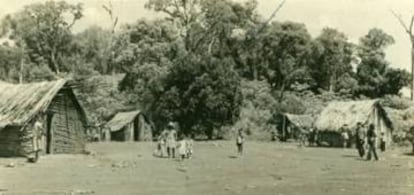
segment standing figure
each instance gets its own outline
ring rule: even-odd
[[[376,137],[375,128],[374,124],[370,124],[367,133],[367,140],[369,149],[368,150],[367,160],[371,160],[371,156],[373,153],[375,160],[378,160],[378,155],[377,157],[375,142],[376,144]]]
[[[186,137],[184,136],[180,136],[180,141],[178,143],[177,147],[179,155],[181,161],[185,159],[186,158],[187,148]]]
[[[38,161],[39,157],[39,153],[41,150],[41,141],[43,134],[43,125],[40,121],[41,117],[38,117],[38,118],[34,124],[32,134],[31,136],[32,140],[32,145],[33,149],[31,153],[30,153],[28,157],[28,161],[34,163]]]
[[[381,152],[385,152],[386,148],[386,137],[384,132],[381,132],[380,142],[380,146]]]
[[[186,141],[186,149],[187,149],[186,153],[186,157],[190,159],[192,157],[193,153],[193,145],[194,145],[192,137],[194,136],[190,137],[189,136],[187,140]]]
[[[168,157],[171,158],[175,158],[175,152],[177,136],[177,133],[172,122],[171,121],[168,125],[168,133],[166,141],[167,143],[167,149]]]
[[[242,130],[243,129],[239,129],[237,137],[236,142],[238,153],[241,156],[243,154],[243,150],[244,136]]]
[[[356,133],[356,146],[360,157],[362,158],[365,154],[365,147],[364,149],[366,133],[365,129],[365,125],[361,124],[363,123],[358,122],[357,124]]]
[[[308,145],[310,146],[314,146],[315,140],[315,131],[313,127],[312,126],[309,130]]]
[[[157,152],[159,157],[164,157],[164,153],[166,146],[166,138],[168,133],[165,129],[158,137],[157,142],[158,140],[158,146],[157,148],[158,152]]]
[[[341,126],[341,136],[343,144],[343,147],[344,149],[347,148],[349,141],[349,134],[348,125],[346,124],[344,124],[342,128]]]
[[[306,141],[308,136],[308,133],[306,129],[300,128],[299,129],[299,146],[302,147],[306,145]]]

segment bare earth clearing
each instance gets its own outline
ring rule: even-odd
[[[351,149],[347,150],[328,148],[299,148],[292,144],[247,142],[245,156],[241,158],[235,158],[235,147],[234,142],[197,142],[195,148],[195,158],[183,162],[152,157],[152,152],[156,145],[149,143],[103,143],[91,144],[87,147],[92,151],[96,151],[96,155],[56,155],[42,156],[38,164],[30,164],[24,163],[24,159],[6,158],[0,158],[0,194],[152,194],[282,194],[370,194],[381,195],[414,194],[414,156],[408,156],[403,153],[410,149],[400,149],[390,150],[385,153],[379,153],[381,160],[377,162],[368,162],[360,160],[356,155],[356,150]],[[12,161],[16,167],[7,167]]]

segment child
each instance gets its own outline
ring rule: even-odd
[[[185,146],[187,146],[185,137],[183,136],[178,143],[178,151],[180,158],[180,160],[184,160],[186,157],[187,147]]]
[[[186,156],[189,160],[192,156],[193,152],[193,141],[191,137],[188,137],[186,141]]]
[[[243,148],[244,138],[243,133],[241,128],[238,133],[237,140],[236,138],[236,143],[238,151],[238,155],[239,153],[240,157],[243,153]]]
[[[158,148],[157,146],[158,152],[158,156],[162,158],[163,156],[164,158],[164,154],[166,142],[165,136],[162,133],[158,138]]]
[[[386,141],[385,133],[383,132],[381,132],[380,143],[380,148],[381,152],[384,152],[386,149],[386,143],[385,139]]]

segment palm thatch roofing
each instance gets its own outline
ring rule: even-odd
[[[28,122],[38,114],[46,111],[53,99],[60,90],[65,87],[69,85],[67,80],[63,79],[61,79],[54,81],[40,82],[36,83],[20,84],[13,84],[4,82],[0,82],[0,129],[8,125],[13,126],[21,126]],[[76,99],[76,103],[78,104],[80,109],[86,120],[86,115]],[[74,95],[72,90],[69,91]]]
[[[302,115],[288,114],[286,113],[284,114],[291,123],[298,127],[303,127],[308,128],[312,127],[314,122],[314,118],[310,115]]]
[[[120,112],[115,115],[106,125],[112,132],[114,131],[118,131],[120,130],[128,124],[132,122],[140,113],[141,115],[141,111],[137,110],[136,111],[124,112]]]
[[[318,117],[315,122],[315,127],[320,130],[325,130],[336,131],[340,129],[346,123],[350,129],[355,129],[358,122],[365,123],[369,118],[375,108],[378,109],[379,113],[383,118],[385,123],[388,127],[392,128],[392,123],[387,114],[380,104],[378,100],[364,100],[360,101],[339,101],[331,102],[321,113]]]

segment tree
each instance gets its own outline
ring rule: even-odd
[[[18,64],[20,63],[20,59],[23,58],[21,51],[17,48],[6,45],[0,45],[0,79],[6,81],[11,82],[15,82],[19,76],[16,74],[20,72]]]
[[[184,133],[199,132],[205,133],[211,139],[213,136],[213,130],[225,125],[234,123],[238,118],[242,101],[242,97],[240,85],[240,79],[235,71],[232,69],[233,63],[231,59],[221,59],[208,56],[189,56],[184,59],[181,59],[171,67],[171,73],[167,75],[163,83],[164,90],[153,102],[153,110],[165,120],[171,120],[178,121]]]
[[[389,64],[385,59],[385,48],[394,43],[394,38],[379,29],[374,28],[369,31],[367,35],[366,35],[360,39],[359,50],[358,55],[361,60],[360,64],[358,65],[357,72],[360,88],[359,90],[361,94],[370,97],[377,97],[381,96],[381,88],[385,80],[384,75]]]
[[[264,32],[262,40],[263,47],[262,48],[262,58],[264,61],[265,66],[260,71],[259,75],[263,75],[268,80],[272,87],[281,90],[279,101],[282,101],[283,97],[283,92],[290,87],[290,85],[296,82],[308,82],[310,78],[308,68],[309,61],[308,61],[311,51],[311,38],[304,25],[302,24],[290,22],[280,23],[274,22]]]
[[[62,60],[65,55],[69,55],[70,43],[72,38],[71,29],[74,24],[82,17],[82,8],[81,4],[74,5],[69,4],[64,1],[54,2],[56,1],[48,1],[43,3],[37,3],[26,6],[23,10],[12,15],[8,15],[3,21],[3,26],[4,30],[10,37],[12,39],[16,41],[18,46],[25,45],[30,61],[38,64],[47,64],[53,72],[58,73],[64,68],[62,64],[66,64]]]
[[[110,56],[107,48],[110,47],[110,32],[101,28],[97,26],[92,26],[75,35],[73,39],[73,47],[72,52],[77,55],[77,61],[73,62],[75,67],[84,69],[86,67],[92,70],[84,72],[86,71],[84,70],[78,73],[89,73],[92,71],[96,71],[102,74],[106,74],[110,72],[109,69],[110,69],[108,64]]]
[[[313,48],[312,53],[312,62],[310,65],[312,69],[312,75],[317,84],[317,86],[323,89],[331,91],[338,91],[337,83],[341,80],[345,80],[340,77],[349,76],[352,71],[352,67],[351,63],[353,58],[353,46],[348,40],[345,34],[336,30],[332,28],[324,28],[319,36],[315,39]]]
[[[398,69],[388,68],[386,71],[384,76],[385,78],[384,86],[382,88],[382,92],[383,94],[387,94],[398,95],[401,89],[402,88],[410,84],[410,75],[407,71],[402,69]]]

